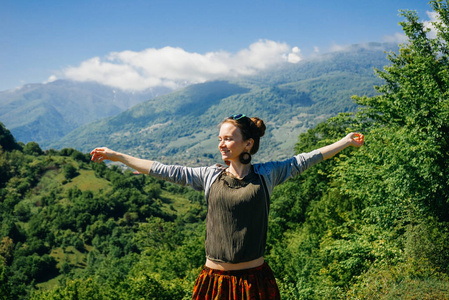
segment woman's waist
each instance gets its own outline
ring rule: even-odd
[[[211,269],[226,271],[241,270],[255,268],[260,266],[264,264],[264,260],[263,256],[258,258],[250,261],[239,263],[229,263],[217,261],[212,260],[208,258],[207,257],[205,266]]]

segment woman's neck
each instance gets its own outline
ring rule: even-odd
[[[228,169],[228,172],[235,176],[239,178],[243,178],[250,173],[251,169],[251,164],[241,164],[231,163]]]

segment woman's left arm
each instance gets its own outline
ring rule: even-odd
[[[322,155],[324,160],[325,160],[332,157],[344,149],[350,146],[358,147],[362,146],[364,142],[364,138],[363,134],[357,133],[349,133],[349,134],[340,140],[332,144],[323,147],[318,149],[318,151],[320,151]]]

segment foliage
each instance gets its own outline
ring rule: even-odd
[[[15,138],[7,128],[5,128],[4,124],[0,123],[0,148],[6,151],[11,151],[16,149],[20,149],[20,147],[16,142]]]
[[[35,156],[44,154],[38,143],[34,142],[28,142],[23,149],[23,152],[26,154]]]
[[[63,299],[77,297],[87,299],[110,299],[118,295],[118,299],[132,299],[140,297],[156,298],[163,294],[166,300],[182,297],[191,286],[180,279],[181,284],[174,284],[173,280],[187,276],[191,279],[191,268],[198,268],[204,256],[201,248],[204,238],[196,233],[197,238],[192,239],[192,232],[196,232],[197,223],[205,219],[205,211],[198,205],[204,202],[200,193],[160,181],[147,176],[137,175],[127,170],[122,170],[116,166],[108,167],[104,164],[89,163],[89,156],[69,148],[59,151],[35,152],[41,147],[36,143],[28,143],[23,151],[13,150],[0,153],[0,160],[5,168],[0,191],[0,267],[0,299],[21,299],[34,298]],[[150,224],[160,224],[165,228],[176,228],[174,236],[158,241],[158,235],[147,237]],[[184,215],[176,216],[176,207],[187,207],[188,222],[193,225],[186,225]],[[53,281],[61,283],[58,288],[47,290],[46,286]],[[178,203],[162,196],[163,193],[171,193]],[[162,247],[150,248],[151,242],[162,243]],[[184,256],[184,252],[196,248],[189,256]],[[166,255],[167,250],[178,253],[171,256]],[[145,266],[150,273],[142,272],[141,266]],[[148,263],[156,257],[160,260],[152,264]],[[40,291],[34,291],[39,285]]]
[[[402,12],[407,21],[401,23],[410,41],[397,52],[388,54],[392,64],[376,72],[386,83],[376,88],[379,94],[373,97],[361,96],[353,98],[362,108],[356,115],[344,114],[330,119],[300,137],[297,151],[306,151],[330,142],[349,131],[362,131],[366,137],[366,146],[351,153],[345,151],[333,159],[313,168],[276,191],[272,207],[272,235],[271,248],[268,257],[280,278],[281,293],[288,299],[352,298],[357,299],[397,299],[447,298],[449,254],[448,229],[449,175],[447,166],[449,152],[448,143],[448,64],[447,49],[448,7],[443,1],[432,1],[431,5],[441,18],[434,26],[439,30],[435,38],[430,38],[415,12]],[[305,193],[313,195],[312,200],[301,195]],[[291,222],[294,214],[299,222]]]
[[[64,177],[68,180],[69,180],[75,177],[80,174],[77,171],[76,167],[70,164],[65,164],[63,168]]]

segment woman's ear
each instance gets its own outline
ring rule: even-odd
[[[254,139],[251,138],[247,140],[246,143],[247,143],[246,146],[248,152],[250,152],[254,144]]]

